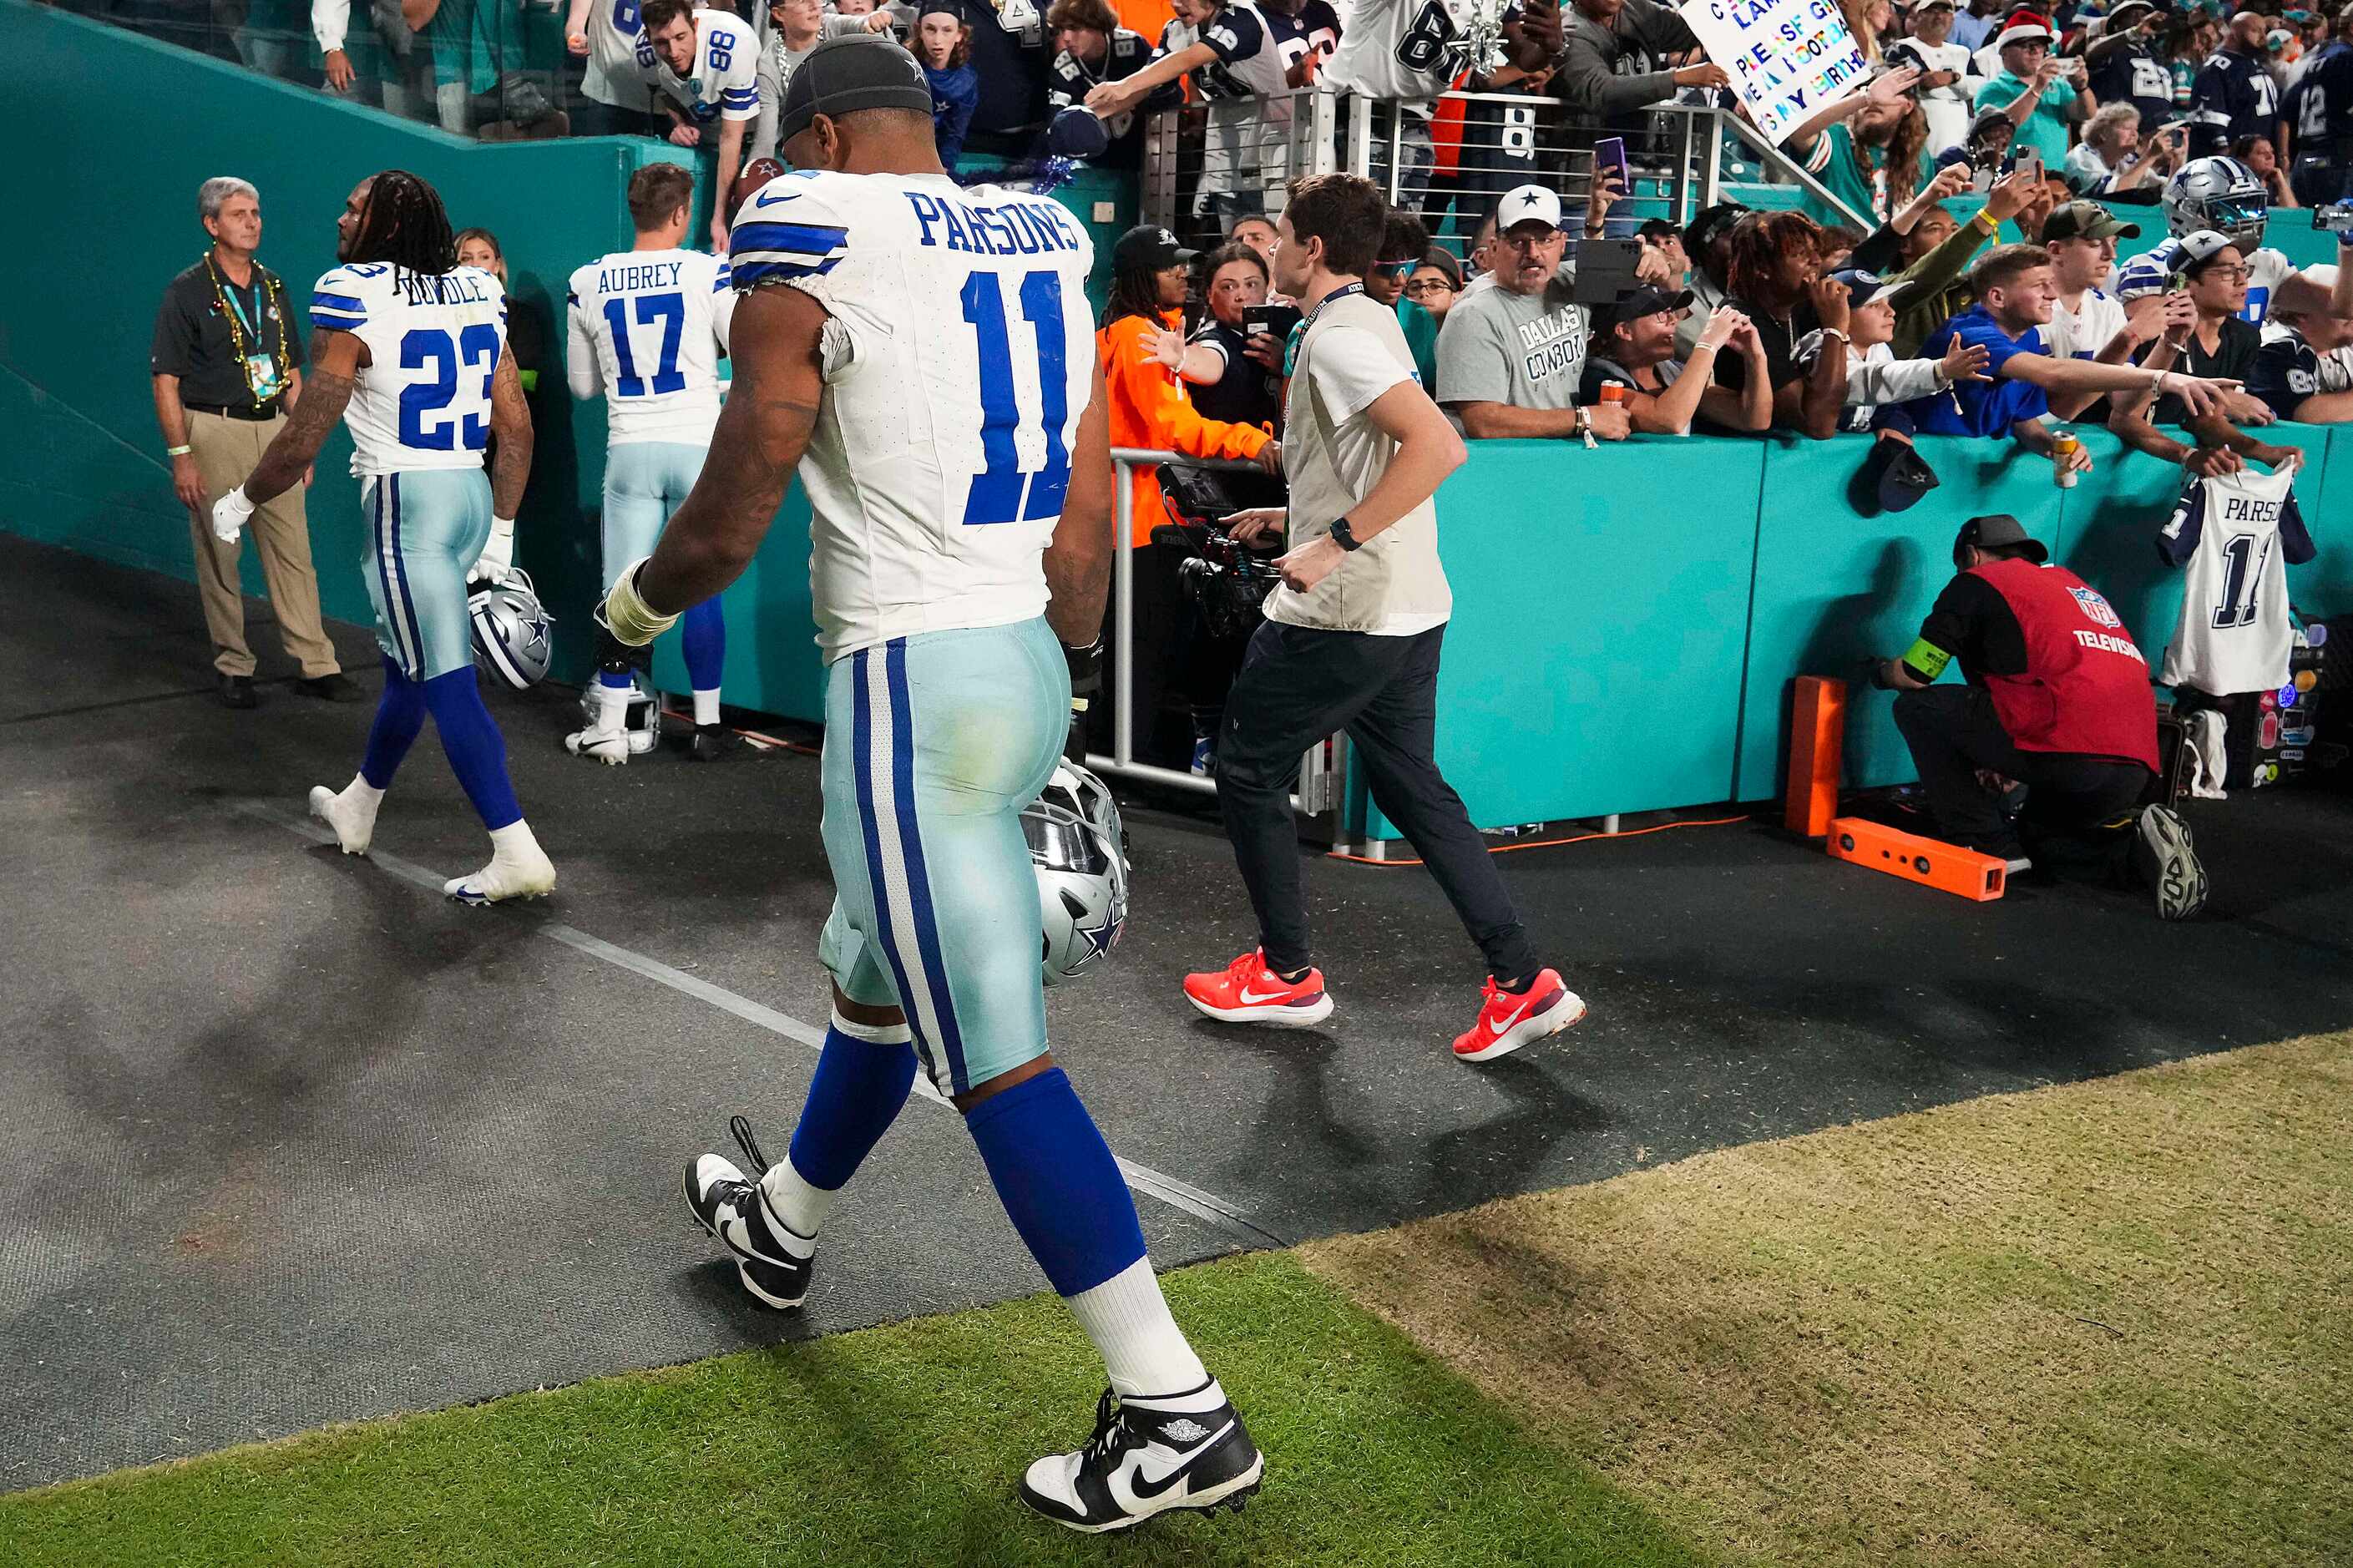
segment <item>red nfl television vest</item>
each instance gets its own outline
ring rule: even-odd
[[[2022,630],[2028,673],[2018,677],[1979,673],[2006,731],[2021,751],[2098,755],[2134,760],[2155,771],[2158,766],[2155,700],[2145,659],[2105,597],[2067,569],[2015,559],[1989,561],[1969,569],[2000,594]]]

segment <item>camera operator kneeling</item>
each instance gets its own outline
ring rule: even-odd
[[[1482,837],[1433,762],[1437,678],[1451,596],[1437,549],[1435,489],[1465,458],[1463,443],[1421,386],[1396,314],[1366,295],[1361,277],[1377,258],[1388,214],[1377,187],[1359,176],[1328,174],[1294,182],[1281,223],[1275,282],[1306,309],[1289,390],[1284,458],[1291,548],[1276,563],[1282,575],[1227,700],[1217,772],[1223,817],[1261,931],[1261,945],[1220,971],[1187,975],[1185,994],[1198,1011],[1220,1021],[1294,1026],[1321,1021],[1333,1010],[1321,973],[1312,966],[1291,792],[1307,747],[1345,729],[1368,777],[1373,800],[1414,846],[1483,952],[1491,973],[1479,1019],[1453,1046],[1459,1058],[1482,1062],[1576,1022],[1585,1006],[1554,970],[1540,965]],[[1270,509],[1232,518],[1234,537],[1249,540],[1284,526],[1285,512]]]
[[[1942,837],[1983,853],[2019,862],[2029,854],[2045,870],[2111,885],[2137,880],[2154,889],[2161,918],[2186,919],[2204,905],[2208,883],[2185,824],[2165,805],[2139,805],[2158,768],[2155,703],[2145,660],[2105,597],[2066,568],[2046,564],[2047,552],[2011,515],[1995,514],[1968,520],[1954,542],[1957,575],[1941,593],[1912,648],[1900,658],[1872,663],[1873,684],[1899,691],[1894,710]],[[2004,809],[2003,793],[2023,784],[2026,797],[2014,827]],[[1933,684],[1956,657],[1963,666],[1965,686]]]

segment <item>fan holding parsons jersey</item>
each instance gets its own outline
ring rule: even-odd
[[[2298,465],[2290,461],[2265,474],[2251,468],[2189,481],[2158,540],[2158,553],[2168,565],[2186,568],[2185,595],[2178,626],[2162,662],[2162,681],[2218,696],[2275,689],[2288,680],[2292,640],[2284,566],[2310,562],[2317,552],[2292,489]]]
[[[570,278],[568,380],[575,397],[607,399],[608,438],[602,510],[603,581],[607,588],[623,566],[651,552],[665,523],[694,486],[722,406],[717,360],[725,351],[734,300],[728,264],[708,254],[682,248],[694,175],[681,165],[661,162],[638,170],[628,190],[636,245],[578,268]],[[565,741],[572,753],[617,765],[653,747],[659,696],[648,691],[647,723],[632,731],[625,724],[634,689],[632,653],[605,635],[599,638],[597,679],[590,689],[591,722]],[[725,639],[722,606],[715,597],[691,608],[684,617],[682,647],[694,707],[695,733],[687,754],[706,762],[727,754],[729,737],[719,719]]]
[[[339,418],[348,420],[370,542],[363,572],[376,613],[386,681],[358,775],[340,793],[314,787],[310,808],[332,826],[345,854],[366,852],[382,797],[429,711],[453,770],[492,838],[492,859],[478,872],[446,883],[448,895],[471,904],[545,894],[555,872],[522,816],[506,768],[504,742],[480,696],[467,590],[470,570],[504,587],[512,573],[514,521],[533,452],[533,428],[506,340],[506,300],[495,276],[457,263],[455,240],[438,194],[417,175],[394,169],[360,182],[338,222],[340,265],[321,277],[311,304],[313,370],[300,405],[244,483],[215,505],[215,534],[232,541],[252,510],[299,480]],[[485,479],[483,451],[496,434],[495,474]]]
[[[759,115],[757,42],[749,25],[722,9],[695,10],[691,0],[642,0],[643,29],[635,50],[638,72],[663,101],[672,123],[670,141],[683,147],[715,146],[717,153],[716,184],[710,235],[714,250],[724,250],[727,241],[725,202],[740,170],[747,128]]]
[[[1049,947],[1024,816],[1055,776],[1072,721],[1071,671],[1098,668],[1114,499],[1106,410],[1085,289],[1094,254],[1082,226],[1050,198],[984,184],[962,189],[940,169],[923,70],[893,43],[839,38],[819,44],[794,74],[779,109],[778,142],[796,171],[764,186],[733,234],[734,380],[699,480],[650,557],[622,571],[599,613],[615,637],[638,647],[741,574],[770,526],[796,466],[811,506],[811,597],[827,677],[823,837],[837,891],[819,952],[834,980],[833,1017],[786,1157],[748,1173],[713,1153],[689,1167],[685,1195],[698,1221],[731,1251],[746,1290],[771,1307],[796,1308],[809,1289],[817,1237],[845,1185],[903,1106],[919,1063],[959,1111],[1015,1228],[1103,1360],[1108,1378],[1090,1441],[1029,1465],[1018,1492],[1029,1507],[1082,1531],[1120,1530],[1164,1510],[1235,1505],[1261,1484],[1261,1456],[1165,1304],[1119,1165],[1047,1045],[1040,956]]]

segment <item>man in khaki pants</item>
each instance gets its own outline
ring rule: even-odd
[[[197,263],[172,279],[159,309],[151,355],[155,403],[177,496],[189,511],[198,584],[223,700],[230,708],[253,708],[255,658],[245,639],[238,544],[219,542],[208,526],[213,504],[250,473],[301,394],[301,344],[283,283],[255,259],[262,227],[256,187],[235,177],[215,177],[199,187],[199,216],[214,245]],[[301,665],[296,690],[331,701],[358,700],[364,693],[341,668],[323,630],[300,486],[261,509],[250,522],[286,652]]]

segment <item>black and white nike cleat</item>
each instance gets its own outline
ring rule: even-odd
[[[686,758],[698,762],[716,762],[727,760],[742,750],[743,742],[733,731],[723,724],[696,725],[685,750]]]
[[[684,1181],[684,1197],[697,1222],[734,1256],[743,1287],[757,1300],[780,1311],[799,1308],[807,1292],[813,1270],[814,1238],[797,1237],[767,1208],[758,1181],[721,1155],[705,1153],[690,1164]],[[765,1166],[742,1117],[730,1122],[754,1165],[764,1174]],[[787,1237],[808,1250],[797,1257],[786,1243]]]
[[[1245,1499],[1261,1489],[1264,1461],[1214,1379],[1198,1389],[1175,1395],[1120,1399],[1107,1388],[1099,1401],[1094,1435],[1082,1450],[1043,1457],[1031,1464],[1019,1487],[1021,1500],[1046,1516],[1082,1532],[1101,1533],[1129,1528],[1157,1513],[1173,1510],[1213,1510],[1222,1505],[1240,1511]]]
[[[2142,809],[2135,825],[2141,854],[2145,858],[2142,871],[2154,889],[2159,918],[2169,921],[2189,920],[2204,909],[2209,890],[2207,875],[2196,854],[2189,828],[2178,813],[2165,805],[2150,805]]]

